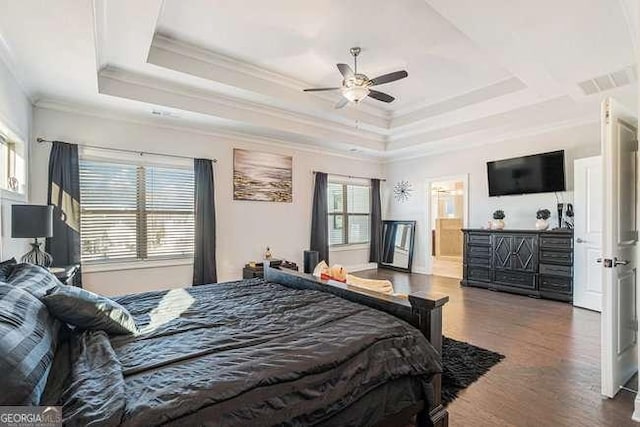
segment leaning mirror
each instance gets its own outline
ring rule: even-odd
[[[416,221],[406,221],[384,220],[382,230],[383,235],[381,260],[378,264],[380,268],[386,268],[400,271],[411,272],[415,235],[415,229]]]

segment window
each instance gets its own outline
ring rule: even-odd
[[[0,188],[14,192],[25,193],[25,172],[23,152],[24,145],[13,138],[7,136],[0,130],[0,171]],[[0,128],[3,126],[0,123]]]
[[[369,230],[370,224],[370,189],[368,186],[337,183],[328,183],[328,199],[329,241],[330,246],[365,243],[369,242],[370,234]]]
[[[192,256],[194,248],[194,175],[192,170],[162,167],[112,163],[98,161],[80,160],[81,213],[82,262],[123,261],[183,257]]]

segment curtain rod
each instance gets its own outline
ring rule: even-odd
[[[356,176],[341,174],[331,173],[319,171],[315,171],[314,169],[313,174],[320,173],[327,173],[327,175],[331,175],[345,177],[349,178],[362,179],[371,179],[373,178],[366,177]],[[386,179],[382,178],[378,179],[383,182],[386,182]]]
[[[138,154],[141,156],[145,155],[149,155],[169,157],[194,160],[194,157],[184,156],[181,155],[165,154],[150,152],[135,150],[124,149],[98,146],[86,144],[79,144],[79,146],[111,151],[131,153]],[[54,141],[39,137],[35,140],[39,143],[53,143]],[[217,163],[217,159],[212,159],[212,163]],[[59,142],[64,142],[63,140]]]

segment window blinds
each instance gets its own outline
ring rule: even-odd
[[[80,160],[82,262],[121,261],[191,256],[193,252],[194,236],[194,179],[192,170]]]
[[[340,245],[364,243],[368,242],[370,238],[370,234],[369,230],[370,226],[369,220],[370,200],[370,188],[366,186],[337,183],[329,182],[328,187],[329,245]]]

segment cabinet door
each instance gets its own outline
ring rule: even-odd
[[[493,245],[492,243],[493,254],[492,258],[493,262],[493,268],[499,270],[512,269],[512,252],[513,236],[506,234],[496,233],[492,235]]]
[[[514,235],[512,238],[512,260],[511,265],[513,270],[521,271],[534,272],[536,271],[538,262],[537,257],[538,250],[537,246],[538,242],[537,236],[533,235]]]

